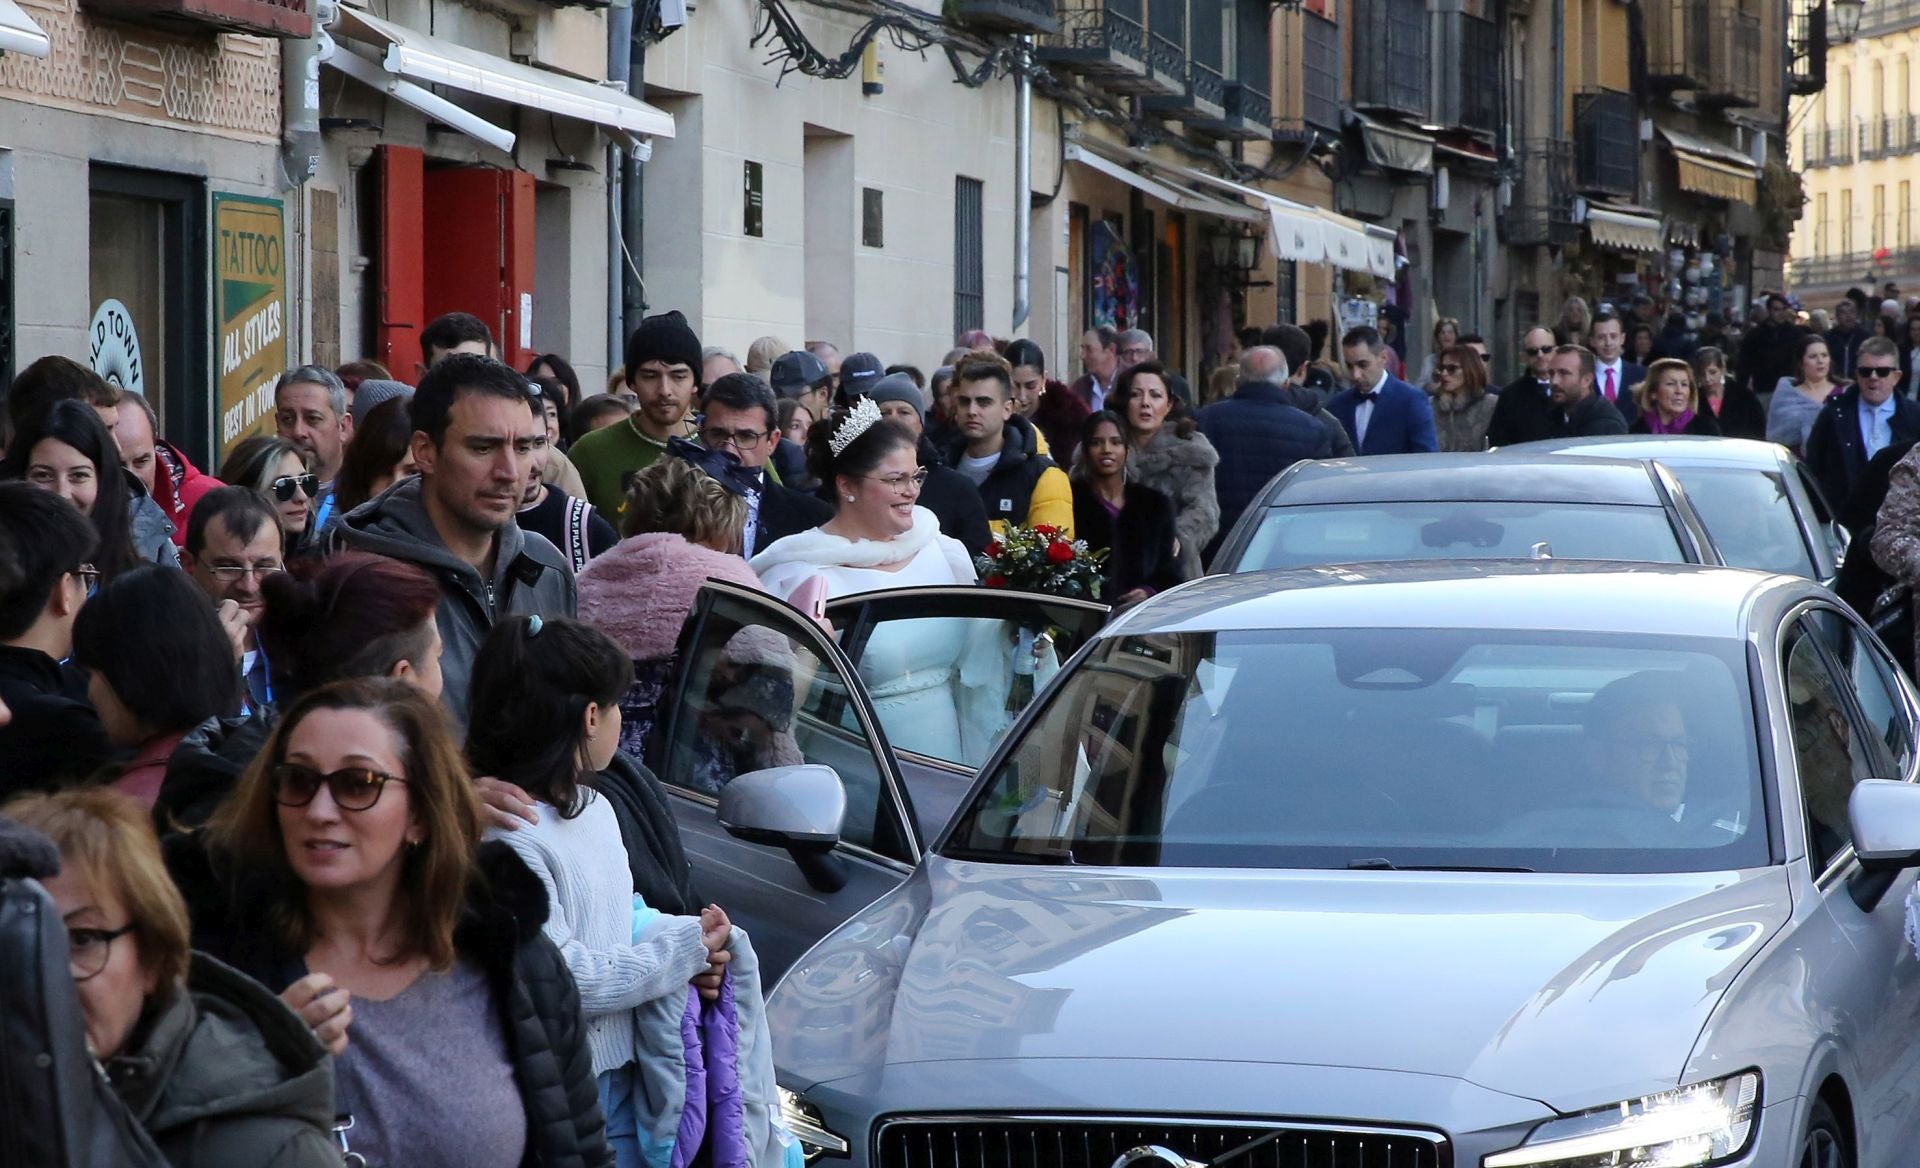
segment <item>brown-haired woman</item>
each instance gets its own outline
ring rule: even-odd
[[[1765,438],[1767,421],[1765,408],[1754,393],[1738,380],[1729,376],[1729,360],[1723,349],[1703,345],[1694,352],[1691,363],[1696,386],[1699,391],[1701,412],[1713,414],[1722,436],[1760,440]]]
[[[1191,411],[1172,397],[1166,367],[1151,361],[1132,366],[1120,375],[1108,399],[1125,423],[1132,454],[1128,457],[1127,477],[1161,492],[1174,502],[1180,573],[1186,580],[1200,576],[1202,553],[1219,529],[1220,513],[1214,478],[1220,456],[1205,435],[1199,432]]]
[[[1654,361],[1648,370],[1646,379],[1632,390],[1640,414],[1629,428],[1629,433],[1652,434],[1684,434],[1704,436],[1720,436],[1722,431],[1712,411],[1703,409],[1691,366],[1680,359],[1666,358]]]
[[[454,1163],[482,1168],[610,1164],[576,989],[559,953],[541,931],[549,911],[545,888],[504,844],[477,845],[481,811],[473,783],[436,701],[406,682],[386,679],[344,681],[307,694],[282,717],[258,758],[206,830],[201,873],[190,873],[183,886],[221,892],[190,904],[200,946],[274,989],[334,1048],[338,1109],[354,1117],[351,1146],[374,1164]]]
[[[342,1161],[329,1136],[335,1115],[332,1068],[325,1049],[302,1021],[258,983],[210,957],[190,952],[187,909],[168,874],[146,812],[137,801],[111,789],[96,787],[17,799],[3,813],[48,837],[60,851],[61,872],[42,881],[68,930],[69,962],[84,1019],[88,1044],[116,1092],[174,1168],[224,1168],[228,1165],[274,1165],[283,1168],[337,1168]]]
[[[1452,345],[1442,351],[1434,364],[1430,393],[1439,449],[1443,452],[1478,452],[1487,449],[1487,434],[1498,399],[1488,393],[1488,374],[1484,363],[1475,349],[1466,345]]]

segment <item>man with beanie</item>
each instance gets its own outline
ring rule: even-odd
[[[396,380],[368,378],[362,381],[352,396],[348,412],[355,426],[359,426],[374,408],[394,398],[404,398],[410,401],[414,393],[413,387]]]
[[[941,533],[961,542],[971,555],[981,555],[992,537],[980,492],[969,478],[944,464],[938,451],[925,432],[925,407],[923,394],[907,374],[889,374],[870,386],[864,394],[877,404],[883,417],[905,426],[917,438],[919,464],[929,475],[917,501],[938,519]]]
[[[679,311],[648,316],[627,340],[624,367],[628,387],[638,398],[638,407],[625,420],[581,436],[568,451],[584,482],[588,501],[608,518],[622,514],[625,506],[625,487],[632,474],[657,461],[666,450],[669,438],[693,436],[687,418],[701,386],[702,344]]]

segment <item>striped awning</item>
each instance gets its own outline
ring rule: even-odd
[[[1589,207],[1587,223],[1590,237],[1601,246],[1630,251],[1659,252],[1664,249],[1664,233],[1662,221],[1656,216],[1638,214],[1627,211],[1595,205]]]

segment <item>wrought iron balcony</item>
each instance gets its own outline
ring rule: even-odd
[[[1510,246],[1565,246],[1578,240],[1581,228],[1575,220],[1574,153],[1572,144],[1560,140],[1527,141],[1513,156],[1511,199],[1499,222],[1502,239]]]
[[[965,24],[1012,33],[1051,34],[1059,29],[1060,23],[1053,0],[953,0],[952,13],[954,18]]]
[[[1090,78],[1111,91],[1123,93],[1162,92],[1149,78],[1147,59],[1147,34],[1141,20],[1140,0],[1080,0],[1060,8],[1058,32],[1041,40],[1036,56],[1051,69]]]
[[[1879,119],[1864,118],[1858,128],[1858,158],[1863,161],[1876,160],[1887,156],[1887,141],[1891,119],[1883,117]]]
[[[1350,7],[1356,30],[1365,30],[1353,42],[1353,103],[1357,108],[1393,112],[1421,119],[1428,115],[1429,23],[1424,0],[1356,0]]]
[[[1303,40],[1302,89],[1303,93],[1302,119],[1308,128],[1336,134],[1341,130],[1342,78],[1341,69],[1343,56],[1339,28],[1336,23],[1308,12],[1302,16]]]
[[[1175,96],[1184,93],[1187,87],[1186,56],[1181,43],[1150,27],[1147,42],[1147,62],[1151,76],[1159,87],[1154,91]],[[1161,0],[1156,8],[1167,7],[1167,0]]]
[[[1575,95],[1576,182],[1579,190],[1629,198],[1637,198],[1640,148],[1638,112],[1631,94],[1603,89],[1584,91]]]
[[[1872,0],[1862,14],[1857,34],[1862,37],[1872,37],[1920,26],[1920,0]]]
[[[1761,29],[1759,16],[1741,12],[1737,0],[1652,0],[1646,7],[1647,80],[1659,94],[1690,90],[1701,105],[1718,108],[1758,105],[1760,93]],[[1804,48],[1803,67],[1810,71],[1814,65],[1812,45]],[[1820,47],[1818,66],[1824,71],[1824,42]]]
[[[296,39],[311,36],[313,24],[309,0],[81,0],[81,5],[87,12],[120,20],[185,30],[185,26],[196,26],[207,31],[232,32],[270,37]]]
[[[1251,85],[1232,81],[1225,86],[1220,118],[1187,120],[1187,127],[1195,132],[1221,139],[1257,140],[1267,138],[1271,134],[1272,103],[1268,95]]]
[[[1219,72],[1197,60],[1186,61],[1186,83],[1179,94],[1162,97],[1148,97],[1143,104],[1147,112],[1155,116],[1175,119],[1187,122],[1217,122],[1224,118],[1226,85]]]
[[[1433,14],[1434,64],[1434,121],[1442,125],[1470,130],[1490,138],[1500,131],[1501,51],[1499,31],[1495,23],[1461,11],[1440,11]]]
[[[1827,77],[1828,36],[1827,23],[1828,6],[1825,0],[1815,3],[1804,0],[1794,0],[1790,16],[1789,61],[1787,80],[1789,92],[1800,97],[1819,93],[1825,88]]]
[[[1709,70],[1696,91],[1696,100],[1703,106],[1722,108],[1758,106],[1760,97],[1761,26],[1759,16],[1739,11],[1732,0],[1713,0],[1708,27]]]

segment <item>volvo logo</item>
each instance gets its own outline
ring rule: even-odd
[[[1167,1148],[1155,1145],[1132,1148],[1114,1161],[1110,1168],[1207,1168],[1207,1164],[1190,1160]]]

